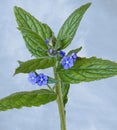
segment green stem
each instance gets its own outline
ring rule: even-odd
[[[62,95],[61,86],[61,78],[60,80],[58,73],[57,75],[56,66],[54,69],[55,78],[59,81],[58,82],[56,85],[57,101],[59,111],[60,121],[61,130],[66,130],[66,120],[64,108]]]

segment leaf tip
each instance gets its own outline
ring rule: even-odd
[[[19,73],[18,70],[18,69],[17,67],[13,75],[14,76]]]
[[[15,5],[13,9],[14,13],[15,17],[16,16],[18,11],[17,12],[18,7],[16,6]]]
[[[89,6],[93,3],[91,2],[86,3],[87,6]]]
[[[90,6],[92,3],[93,2],[90,2],[86,3]]]
[[[14,77],[16,74],[16,70],[13,74]]]
[[[80,7],[85,7],[87,10],[91,5],[93,3],[89,2]]]
[[[80,46],[79,49],[79,51],[84,47]]]
[[[14,6],[13,11],[14,9],[14,13],[18,7],[16,6]]]

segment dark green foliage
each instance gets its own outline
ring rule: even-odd
[[[26,45],[28,49],[29,49],[32,54],[33,55],[37,57],[38,58],[42,57],[46,57],[49,55],[47,53],[48,49],[47,45],[46,45],[44,40],[42,40],[42,38],[36,33],[28,29],[23,28],[19,28],[22,33],[23,37],[25,40]]]
[[[48,78],[48,84],[51,84],[59,82],[55,79],[50,77],[49,77]]]
[[[87,82],[91,81],[98,80],[105,78],[111,77],[117,75],[117,63],[107,60],[102,60],[104,59],[94,57],[88,58],[81,58],[79,56],[73,67],[67,70],[64,70],[61,66],[58,70],[59,75],[63,82],[71,83],[74,84],[74,83]]]
[[[52,67],[55,65],[55,58],[42,58],[38,59],[34,59],[26,61],[27,62],[22,62],[18,68],[16,69],[14,74],[23,73],[28,73],[34,71],[38,69],[44,69]]]
[[[69,93],[70,84],[62,83],[61,85],[63,97],[63,102],[64,106],[67,104],[68,100],[68,91]]]
[[[63,49],[65,48],[70,44],[74,37],[78,27],[82,18],[84,14],[91,4],[92,3],[88,3],[84,5],[77,9],[66,19],[65,23],[64,23],[59,31],[57,38],[58,42],[56,45],[58,47],[55,47],[59,49]]]
[[[67,55],[71,55],[72,53],[76,53],[76,54],[83,48],[82,47],[69,51]]]
[[[53,37],[53,33],[49,26],[46,24],[42,23],[39,21],[34,17],[30,14],[21,8],[19,7],[14,6],[16,7],[14,7],[14,11],[16,18],[16,20],[18,24],[18,28],[20,29],[24,39],[27,47],[32,54],[33,55],[37,57],[42,57],[46,55],[46,54],[41,51],[41,49],[43,50],[44,48],[44,44],[43,45],[42,49],[41,47],[40,49],[39,44],[43,42],[48,38],[49,38]],[[37,43],[39,42],[37,41],[41,41],[41,42]],[[35,38],[36,36],[36,40]]]
[[[36,19],[36,18],[26,11],[19,7],[15,6],[14,9],[14,11],[19,28],[20,27],[24,27],[22,28],[28,29],[34,32],[39,35],[42,39],[43,40],[47,39],[48,38],[52,37],[53,33],[49,26],[48,25],[41,22]]]
[[[18,109],[23,107],[27,107],[38,106],[46,104],[55,100],[56,100],[56,94],[53,92],[46,89],[39,89],[41,90],[36,90],[28,92],[29,91],[25,92],[27,91],[23,92],[18,92],[4,98],[0,100],[0,111],[5,111],[9,109],[17,108]]]
[[[48,83],[55,83],[54,89],[53,89],[48,84],[48,86],[50,90],[44,89],[36,90],[29,92],[21,92],[15,93],[0,100],[0,111],[5,111],[9,109],[26,107],[37,106],[43,105],[52,101],[56,100],[56,99],[58,95],[57,91],[57,87],[58,87],[56,83],[61,83],[62,96],[64,108],[67,103],[68,99],[68,94],[70,86],[70,84],[73,84],[82,82],[86,82],[103,79],[106,78],[117,75],[117,63],[108,60],[104,60],[99,58],[94,57],[88,58],[82,58],[78,57],[76,61],[74,61],[74,65],[73,67],[66,70],[63,69],[60,62],[61,62],[61,58],[57,57],[59,51],[66,48],[72,41],[75,35],[83,16],[88,8],[90,7],[91,3],[87,3],[74,11],[66,20],[59,31],[57,38],[55,37],[53,32],[47,24],[42,23],[30,14],[21,8],[19,7],[14,7],[14,11],[18,25],[18,28],[21,32],[27,47],[31,54],[36,57],[36,59],[32,59],[25,62],[19,61],[18,60],[19,65],[20,66],[16,69],[14,74],[23,73],[27,73],[41,69],[44,69],[52,67],[56,68],[55,70],[54,68],[55,77],[56,79],[49,77],[48,78]],[[73,53],[77,53],[83,48],[81,47],[76,49],[75,49],[68,52],[67,56],[69,56]],[[57,53],[53,55],[52,56],[50,52],[49,54],[49,49],[50,50]],[[45,40],[48,40],[48,43],[45,42]],[[57,76],[59,77],[57,80]],[[56,89],[56,93],[54,92]]]

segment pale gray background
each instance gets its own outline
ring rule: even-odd
[[[17,26],[13,12],[13,8],[15,5],[19,6],[23,8],[32,14],[36,17],[41,21],[46,23],[50,25],[56,35],[60,27],[64,21],[72,11],[81,5],[90,1],[86,0],[21,0],[1,0],[0,3],[0,99],[14,92],[19,91],[39,89],[39,86],[32,86],[27,80],[27,75],[20,74],[14,77],[12,77],[14,70],[18,65],[17,60],[26,60],[30,59],[30,54],[27,50],[25,46],[24,42],[20,33],[16,28]],[[67,130],[117,130],[117,77],[107,79],[103,80],[89,83],[82,83],[78,85],[72,85],[70,90],[69,97],[69,102],[67,106]],[[67,51],[81,45],[84,47],[79,55],[82,56],[94,56],[101,57],[105,59],[109,59],[117,62],[117,0],[89,0],[92,2],[92,6],[89,8],[82,21],[76,36],[72,43],[66,50]],[[29,108],[25,108],[18,110],[15,109],[4,112],[0,112],[0,130],[60,130],[59,125],[57,106],[54,102],[38,108],[36,107]],[[51,70],[44,72],[47,74],[52,75]]]

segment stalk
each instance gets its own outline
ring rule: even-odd
[[[65,114],[63,101],[61,87],[61,79],[60,79],[58,74],[57,73],[56,67],[54,67],[54,73],[55,77],[58,81],[56,85],[57,101],[59,111],[60,121],[61,130],[66,130],[66,119]]]

